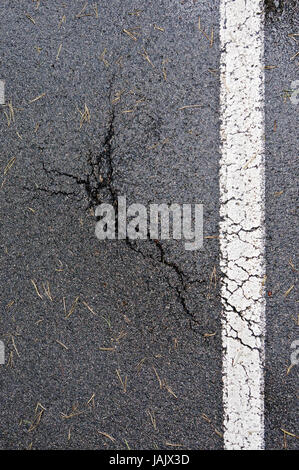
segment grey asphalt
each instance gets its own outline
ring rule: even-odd
[[[89,1],[3,1],[0,7],[0,79],[6,79],[6,101],[13,103],[14,119],[8,107],[1,107],[0,128],[2,146],[0,155],[1,285],[0,338],[6,346],[6,365],[0,367],[0,449],[222,449],[223,443],[221,316],[218,227],[219,201],[218,176],[219,154],[219,2],[152,0],[99,2]],[[296,396],[297,366],[288,371],[292,341],[299,338],[296,328],[296,287],[286,297],[284,293],[296,282],[296,138],[298,106],[292,105],[287,91],[295,78],[298,59],[290,60],[299,45],[287,34],[299,32],[294,6],[266,13],[265,65],[278,65],[266,71],[266,173],[267,221],[267,316],[265,412],[267,449],[298,448],[298,439],[285,435],[281,429],[297,434]],[[115,202],[117,196],[126,196],[129,203],[204,203],[204,247],[199,251],[185,252],[183,243],[142,241],[136,244],[125,241],[99,241],[95,236],[94,207],[100,202]],[[86,104],[91,119],[80,120]],[[198,29],[198,17],[204,30],[212,42]]]
[[[41,1],[39,8],[31,1],[12,3],[4,0],[1,4],[1,78],[6,79],[6,100],[14,102],[15,120],[8,128],[6,114],[1,115],[2,167],[15,155],[16,159],[6,176],[1,192],[1,284],[2,288],[0,336],[5,342],[8,365],[1,369],[1,447],[7,449],[175,449],[216,449],[222,447],[222,416],[220,298],[211,276],[216,268],[218,280],[218,238],[208,238],[201,252],[185,252],[183,243],[140,242],[137,246],[121,241],[99,242],[95,236],[94,205],[99,202],[113,202],[118,195],[127,197],[128,202],[204,203],[206,236],[218,237],[219,83],[217,72],[219,57],[217,2],[203,5],[167,1],[99,2],[97,15],[90,1],[82,16],[76,17],[86,2]],[[209,36],[214,29],[213,45],[198,29],[198,15]],[[91,121],[80,124],[80,113],[87,104]],[[76,297],[79,301],[73,313],[66,318]],[[52,300],[45,294],[43,285],[50,288]],[[180,108],[200,103],[201,108]],[[31,279],[35,281],[42,300],[37,294]],[[44,93],[38,101],[29,102]]]
[[[265,102],[266,124],[266,217],[267,305],[266,365],[265,370],[265,427],[266,447],[270,449],[298,449],[298,439],[284,433],[281,429],[298,436],[298,366],[290,367],[291,343],[299,339],[298,306],[298,104],[292,103],[293,82],[298,79],[298,57],[291,60],[298,51],[299,36],[295,36],[296,41],[288,35],[299,32],[299,11],[298,2],[289,2],[280,2],[280,8],[274,9],[268,13],[265,25],[265,65],[276,67],[266,70]]]

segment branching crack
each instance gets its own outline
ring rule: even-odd
[[[99,152],[89,151],[86,156],[86,161],[88,169],[85,175],[81,177],[66,171],[62,171],[54,168],[50,169],[43,163],[43,169],[53,185],[57,186],[57,177],[69,179],[77,185],[81,186],[84,190],[89,202],[88,208],[94,208],[104,202],[109,202],[115,207],[116,222],[118,219],[118,194],[114,180],[114,166],[113,161],[115,130],[115,110],[112,104],[106,132]],[[200,327],[199,322],[194,312],[189,308],[187,300],[187,289],[193,284],[200,284],[206,282],[200,279],[190,280],[178,264],[173,261],[169,260],[160,241],[151,239],[148,231],[146,241],[154,246],[156,255],[142,250],[136,242],[127,237],[124,241],[128,248],[154,265],[161,265],[168,270],[169,274],[166,280],[169,286],[174,292],[178,301],[182,308],[184,313],[190,320],[190,327],[193,329],[196,324],[196,330],[205,333]],[[49,193],[53,195],[78,196],[76,192],[61,191],[61,190],[37,187],[34,189]],[[109,102],[111,103],[113,80],[112,78],[110,85]],[[171,271],[175,276],[177,282],[171,282]],[[116,233],[118,224],[116,223]]]

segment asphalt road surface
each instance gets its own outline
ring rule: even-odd
[[[5,104],[0,106],[1,151],[0,155],[1,285],[0,339],[5,344],[5,364],[0,366],[0,449],[220,449],[224,448],[222,362],[219,221],[220,108],[219,104],[220,18],[219,1],[119,0],[86,1],[2,1],[0,7],[0,79],[5,80]],[[265,24],[266,204],[266,248],[265,445],[266,449],[298,449],[298,364],[290,368],[291,343],[299,339],[297,299],[297,162],[298,109],[291,85],[298,77],[298,6],[290,2],[267,2]],[[185,251],[183,241],[97,240],[95,209],[100,202],[115,204],[119,196],[126,196],[128,203],[204,204],[204,246],[198,251]]]
[[[297,282],[298,278],[298,265],[295,261],[298,255],[298,101],[292,100],[292,90],[298,77],[298,57],[294,57],[298,51],[298,45],[290,35],[298,30],[299,8],[288,1],[284,7],[280,1],[281,9],[270,11],[265,26],[265,66],[274,66],[265,71],[265,80],[266,154],[266,265],[267,273],[266,296],[267,300],[266,317],[266,356],[265,379],[265,439],[267,448],[276,449],[283,447],[298,449],[298,440],[281,433],[281,429],[298,431],[298,365],[289,370],[291,363],[290,358],[291,344],[299,338]],[[285,437],[287,442],[282,443]]]

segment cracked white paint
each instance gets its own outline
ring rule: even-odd
[[[221,22],[220,26],[221,48],[221,114],[222,118],[221,131],[220,191],[221,195],[220,224],[221,269],[223,274],[223,280],[221,293],[223,305],[223,371],[224,391],[223,395],[224,413],[224,445],[226,449],[264,449],[264,385],[263,381],[265,317],[265,302],[263,282],[265,274],[264,251],[265,240],[264,225],[264,76],[263,53],[263,8],[260,0],[221,0],[220,5]]]

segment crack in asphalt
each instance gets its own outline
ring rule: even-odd
[[[64,171],[53,168],[47,168],[43,161],[42,166],[43,170],[52,183],[57,185],[57,177],[63,177],[72,180],[74,184],[83,187],[89,202],[88,209],[96,207],[109,199],[115,209],[116,221],[118,220],[118,193],[114,183],[114,167],[113,158],[114,148],[113,141],[116,135],[115,128],[115,122],[116,116],[113,104],[108,120],[108,124],[102,145],[102,150],[99,152],[88,151],[85,157],[89,170],[83,177]],[[145,252],[139,248],[137,243],[131,240],[127,237],[123,240],[128,248],[148,261],[157,267],[157,263],[166,267],[175,274],[177,281],[176,286],[171,283],[170,277],[166,277],[166,282],[174,292],[178,301],[182,308],[184,313],[190,320],[189,324],[191,329],[204,335],[205,331],[196,317],[196,315],[188,305],[187,297],[187,289],[193,284],[203,284],[207,281],[200,279],[187,279],[187,276],[177,263],[168,259],[162,244],[159,240],[154,240],[150,238],[150,234],[148,229],[146,241],[156,248],[155,249],[157,256]],[[69,192],[61,189],[44,188],[36,185],[34,191],[38,190],[52,195],[76,197],[78,201],[82,201],[84,197],[80,198],[78,192],[74,191]],[[111,78],[108,96],[110,104],[112,94],[114,77]],[[24,187],[24,189],[32,191],[32,188]],[[116,236],[118,225],[116,222]]]

